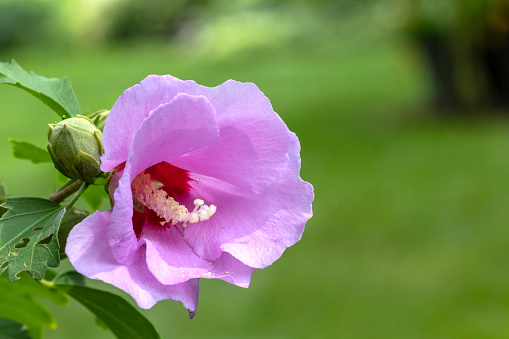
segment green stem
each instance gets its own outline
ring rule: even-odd
[[[78,199],[83,192],[87,189],[90,183],[86,182],[82,182],[82,184],[78,191],[77,192],[65,207],[67,211],[68,210],[69,210],[74,204]]]
[[[75,181],[70,180],[65,184],[62,187],[59,191],[53,193],[48,199],[52,201],[58,203],[62,202],[63,200],[75,192],[81,187],[83,182],[80,180],[73,180]]]

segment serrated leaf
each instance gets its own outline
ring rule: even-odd
[[[13,283],[9,282],[6,276],[0,276],[0,289],[2,292],[0,300],[0,318],[9,319],[18,323],[25,325],[29,330],[28,334],[33,338],[42,338],[43,330],[43,326],[54,330],[57,325],[51,313],[44,304],[34,299],[33,295],[44,297],[54,301],[57,300],[59,305],[63,305],[67,298],[65,294],[60,290],[54,287],[48,287],[34,280],[25,272],[20,279]]]
[[[34,164],[48,162],[52,161],[50,156],[47,150],[38,147],[30,143],[9,138],[9,140],[12,146],[13,151],[13,155],[15,158],[29,160]]]
[[[62,118],[69,118],[80,114],[80,107],[71,85],[67,78],[48,78],[38,75],[32,71],[29,73],[22,68],[13,60],[10,62],[0,62],[0,84],[7,84],[22,88],[36,97],[52,109]]]
[[[10,282],[17,280],[17,274],[22,271],[29,271],[35,279],[42,279],[48,266],[54,267],[58,266],[60,261],[59,252],[58,233],[60,222],[65,212],[65,208],[51,201],[39,198],[19,197],[8,197],[3,206],[9,210],[0,218],[0,275],[7,269]]]
[[[117,338],[128,338],[159,339],[160,337],[152,324],[128,302],[119,296],[111,293],[82,286],[72,285],[67,284],[65,285],[55,284],[88,309],[107,326]]]
[[[7,319],[0,318],[0,339],[31,339],[27,334],[28,328],[23,325]]]

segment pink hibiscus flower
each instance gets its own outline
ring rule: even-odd
[[[126,90],[113,107],[105,125],[103,136],[105,153],[102,158],[101,171],[112,173],[109,189],[113,204],[111,211],[96,212],[74,227],[68,238],[66,253],[77,271],[92,279],[100,279],[129,293],[141,308],[150,308],[159,300],[170,299],[182,302],[193,318],[198,304],[198,278],[216,278],[247,288],[254,269],[267,267],[280,257],[286,248],[300,240],[306,222],[312,215],[313,188],[310,184],[300,179],[300,146],[297,138],[273,110],[269,101],[254,84],[228,81],[217,87],[210,88],[169,76],[149,76],[139,84]]]

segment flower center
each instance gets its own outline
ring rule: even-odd
[[[181,222],[185,228],[187,226],[187,222],[192,223],[207,220],[215,213],[217,209],[215,205],[205,205],[204,201],[200,199],[194,199],[194,209],[190,212],[185,206],[180,204],[171,196],[167,192],[161,184],[157,181],[152,179],[150,174],[144,172],[143,171],[133,181],[131,185],[133,196],[134,207],[141,210],[147,208],[155,213],[161,219],[160,224],[164,225],[168,223],[174,225]]]

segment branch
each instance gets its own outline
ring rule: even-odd
[[[58,191],[53,193],[48,199],[52,201],[58,203],[62,202],[66,198],[74,193],[79,190],[83,183],[84,182],[80,180],[76,180],[76,181],[66,186],[65,184],[62,189]]]

